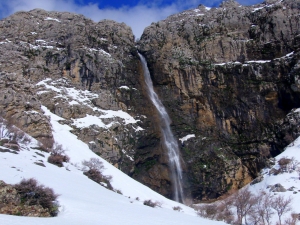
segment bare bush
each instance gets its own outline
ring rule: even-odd
[[[246,225],[271,225],[272,216],[276,213],[278,215],[279,221],[275,224],[282,225],[282,216],[291,210],[291,198],[286,199],[282,196],[274,197],[269,193],[266,193],[262,191],[256,195],[251,193],[248,188],[246,188],[241,190],[224,200],[217,203],[212,204],[208,204],[195,207],[198,212],[199,216],[221,221],[225,221],[227,223],[237,225],[245,224]],[[299,215],[294,213],[293,216],[285,221],[285,225],[293,225]],[[236,213],[237,218],[236,219],[232,211],[233,208]]]
[[[288,164],[289,165],[291,161],[292,160],[286,157],[282,157],[282,158],[278,160],[278,163],[280,167],[281,172],[287,172],[288,168]]]
[[[227,198],[227,199],[220,201],[218,205],[217,203],[217,208],[218,214],[216,216],[216,220],[220,221],[224,221],[229,224],[233,223],[234,219],[234,216],[231,209],[232,207],[232,198]]]
[[[84,160],[82,163],[84,167],[84,170],[98,170],[99,172],[103,171],[104,167],[103,164],[102,160],[101,162],[98,158],[92,158],[88,161]]]
[[[104,183],[106,184],[106,188],[110,190],[113,190],[113,188],[110,182],[112,180],[112,176],[106,176],[102,174],[102,172],[104,169],[103,162],[101,161],[97,158],[92,158],[88,161],[84,160],[82,163],[84,167],[84,175],[85,175],[90,179],[94,181],[99,184]]]
[[[175,206],[171,208],[175,211],[179,211],[179,212],[183,209],[179,206]]]
[[[118,189],[115,189],[114,191],[119,194],[122,195],[123,195],[122,191]]]
[[[198,210],[197,214],[202,217],[211,219],[213,220],[217,216],[218,210],[216,204],[204,204],[206,205],[202,205],[197,207],[197,212]]]
[[[278,216],[279,221],[279,225],[281,225],[282,224],[281,219],[282,219],[282,215],[292,210],[291,205],[292,199],[290,198],[286,199],[282,196],[280,195],[276,197],[275,196],[275,200],[274,198],[271,203],[271,207],[275,210]]]
[[[155,208],[156,207],[160,207],[161,205],[162,204],[157,201],[153,202],[152,200],[145,200],[143,203],[144,205]]]
[[[65,154],[65,150],[61,144],[55,143],[54,144],[51,150],[51,154],[54,155],[61,155]]]
[[[65,154],[65,149],[63,149],[62,145],[55,143],[54,143],[53,147],[52,147],[50,156],[48,158],[48,162],[55,165],[59,167],[63,167],[63,163],[65,162],[69,162],[70,158],[66,155]]]
[[[54,193],[53,189],[46,187],[43,185],[38,184],[37,180],[33,179],[35,178],[31,178],[29,179],[24,179],[19,183],[14,185],[14,187],[18,192],[20,195],[22,203],[30,206],[31,205],[41,205],[43,208],[48,210],[51,216],[56,216],[58,212],[58,206],[59,206],[56,200],[57,200],[58,195]]]

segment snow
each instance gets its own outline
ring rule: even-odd
[[[110,58],[111,58],[111,54],[108,53],[102,49],[89,48],[85,47],[85,49],[89,50],[91,52],[95,52],[93,51],[97,52],[101,53],[101,54]]]
[[[41,42],[45,43],[47,41],[43,40],[39,39],[40,40],[36,40],[36,42]]]
[[[44,85],[46,88],[59,93],[61,92],[61,90],[53,86],[48,84],[47,82],[53,80],[50,78],[48,78],[44,80],[39,82],[36,84],[37,86]]]
[[[251,63],[261,63],[262,64],[267,63],[272,61],[270,60],[258,60],[254,61],[247,61],[245,62],[246,64]]]
[[[125,153],[127,153],[126,150],[122,149],[123,154],[125,154],[125,156],[129,158],[132,162],[133,161],[135,160],[130,156]]]
[[[130,124],[136,123],[140,120],[136,120],[131,116],[127,113],[121,110],[116,111],[110,110],[102,110],[100,111],[104,113],[104,115],[101,115],[100,118],[109,118],[118,117],[123,119],[125,123],[125,125]]]
[[[254,8],[252,12],[255,12],[264,8],[265,7],[257,7],[259,8]]]
[[[48,17],[43,20],[48,21],[52,21],[61,22],[61,21],[55,18]]]
[[[85,117],[77,119],[73,119],[73,125],[79,128],[83,128],[88,127],[94,124],[100,127],[108,129],[109,128],[113,125],[119,122],[115,121],[114,121],[108,124],[106,124],[100,119],[114,118],[118,118],[122,119],[122,120],[125,125],[138,123],[137,122],[140,120],[136,120],[131,116],[127,113],[121,110],[116,111],[110,110],[105,110],[99,109],[97,110],[103,113],[101,116],[87,115]],[[143,128],[139,127],[136,128],[132,127],[137,131],[144,130]]]
[[[223,222],[211,221],[198,217],[193,209],[173,201],[169,200],[129,177],[113,166],[89,150],[88,146],[84,143],[77,139],[75,135],[69,132],[72,129],[68,126],[57,123],[61,118],[53,114],[45,107],[43,107],[44,113],[50,117],[55,141],[66,149],[66,153],[70,158],[70,163],[66,163],[64,167],[60,168],[48,163],[46,159],[50,153],[44,153],[45,157],[35,154],[36,150],[27,150],[23,148],[18,154],[4,153],[0,153],[0,179],[7,183],[13,184],[19,182],[24,178],[35,178],[42,184],[53,189],[59,195],[58,200],[61,206],[60,211],[57,217],[49,218],[39,218],[4,215],[0,214],[0,225],[21,225],[25,224],[36,225],[67,225],[65,224],[80,225],[84,224],[91,225],[101,224],[108,225],[114,225],[118,224],[127,225],[137,224],[150,225],[183,225],[187,224],[226,225]],[[119,189],[124,195],[121,195],[108,190],[84,176],[80,167],[82,160],[89,160],[91,157],[100,159],[105,165],[104,175],[112,175],[112,185],[115,189]],[[143,201],[148,199],[161,202],[161,208],[152,208],[143,205]],[[41,159],[46,167],[42,167],[33,163]],[[180,206],[184,212],[178,212],[171,209],[175,206]],[[37,143],[33,143],[30,147]]]
[[[90,115],[85,116],[87,117],[77,119],[73,119],[73,125],[79,128],[83,128],[88,127],[92,125],[96,125],[100,127],[106,128],[110,128],[106,125],[105,125],[99,117]],[[111,123],[110,126],[112,125]]]
[[[294,51],[292,52],[291,52],[282,57],[278,58],[275,58],[275,60],[277,60],[291,57],[294,55]]]
[[[293,185],[298,192],[297,194],[293,194],[293,191],[280,192],[276,192],[276,196],[281,195],[287,199],[288,197],[292,197],[292,207],[294,212],[299,213],[300,194],[298,190],[300,190],[300,183],[299,174],[297,171],[293,171],[281,173],[277,175],[269,175],[269,171],[273,168],[278,169],[279,167],[278,162],[271,168],[265,168],[262,172],[264,179],[259,183],[253,185],[249,185],[249,190],[253,192],[253,193],[257,193],[262,190],[263,191],[269,192],[268,185],[274,185],[279,183],[286,189],[292,187]],[[286,150],[276,157],[276,162],[283,157],[286,157],[290,159],[293,157],[300,163],[300,137],[299,137],[285,149]],[[275,215],[272,222],[274,222],[278,219]],[[299,109],[294,112],[300,112]],[[286,216],[290,216],[287,213]]]
[[[185,140],[186,141],[191,138],[194,138],[195,136],[195,134],[190,134],[186,135],[186,136],[179,139],[183,144]]]
[[[129,90],[130,88],[127,86],[120,86],[119,89],[125,89]]]
[[[242,64],[242,66],[249,66],[247,65],[253,63],[262,64],[271,62],[271,60],[257,60],[255,61],[245,61],[245,63],[243,64],[240,62],[234,62],[218,63],[213,65],[217,66],[221,66],[233,64],[238,65]]]
[[[64,87],[61,85],[68,82],[63,79],[59,79],[54,81],[50,78],[41,81],[36,84],[38,86],[42,86],[46,89],[51,90],[56,92],[56,96],[53,98],[62,98],[67,100],[69,105],[75,105],[79,104],[84,105],[89,107],[94,110],[103,114],[99,116],[90,115],[86,115],[85,117],[77,119],[73,119],[73,125],[79,128],[83,128],[88,127],[94,124],[100,127],[107,129],[116,123],[120,123],[118,119],[122,120],[124,125],[134,124],[141,120],[135,119],[126,112],[120,110],[116,111],[112,110],[103,110],[94,106],[91,102],[92,99],[99,98],[99,95],[91,92],[87,90],[80,90],[73,88]],[[137,127],[131,126],[136,132],[144,130],[144,129],[138,126]],[[104,123],[102,119],[110,119],[114,120],[108,124]],[[39,95],[47,92],[47,90],[42,90],[37,92]],[[130,88],[126,86],[122,86],[119,88],[128,89]]]

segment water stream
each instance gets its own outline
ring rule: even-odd
[[[184,202],[184,196],[182,184],[182,169],[180,159],[179,149],[177,140],[175,139],[170,127],[171,120],[165,108],[157,95],[154,90],[153,85],[148,67],[147,68],[147,63],[144,57],[140,53],[139,55],[143,66],[144,78],[146,83],[147,89],[148,94],[152,102],[156,108],[159,114],[160,118],[160,128],[163,135],[163,141],[168,153],[169,163],[171,174],[171,178],[173,183],[174,195],[174,200],[178,202]]]

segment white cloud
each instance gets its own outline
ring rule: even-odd
[[[17,11],[23,10],[27,11],[36,8],[40,8],[51,11],[67,11],[82,14],[91,19],[97,22],[103,19],[111,19],[116,21],[125,23],[131,27],[136,37],[140,37],[145,27],[149,26],[152,22],[156,22],[165,18],[170,15],[184,10],[185,9],[195,7],[199,4],[210,5],[217,5],[222,0],[192,0],[188,1],[180,0],[176,0],[172,5],[160,6],[155,0],[147,4],[141,3],[133,7],[128,7],[124,6],[120,8],[99,8],[97,4],[89,4],[84,6],[78,5],[72,0],[5,0],[5,2],[0,1],[0,16],[5,17]],[[258,1],[260,0],[241,0],[239,1],[249,2]]]

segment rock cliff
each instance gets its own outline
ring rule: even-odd
[[[1,88],[0,100],[1,116],[7,119],[31,135],[47,144],[53,144],[51,125],[48,118],[43,113],[42,107],[46,107],[54,113],[62,118],[62,123],[72,125],[74,134],[81,140],[88,144],[91,150],[98,154],[128,174],[133,172],[135,165],[134,155],[139,138],[143,137],[148,133],[154,132],[156,126],[151,121],[150,103],[145,97],[140,78],[140,64],[131,28],[125,25],[108,20],[104,20],[96,23],[80,15],[69,13],[47,12],[40,9],[36,9],[29,12],[19,12],[0,21],[0,67],[1,77],[0,82]]]
[[[239,188],[248,183],[259,174],[260,169],[264,167],[268,157],[274,156],[283,150],[283,147],[297,137],[297,128],[293,130],[287,120],[283,121],[286,114],[292,109],[299,106],[299,42],[300,38],[299,21],[299,2],[291,0],[277,1],[267,1],[261,4],[253,6],[243,6],[232,0],[221,3],[219,8],[207,8],[201,5],[197,8],[173,15],[146,28],[138,44],[139,51],[143,53],[147,59],[156,90],[167,108],[173,122],[171,127],[178,138],[182,138],[181,153],[185,163],[185,172],[189,181],[186,185],[186,190],[190,189],[193,199],[206,199],[218,197],[230,190]]]

